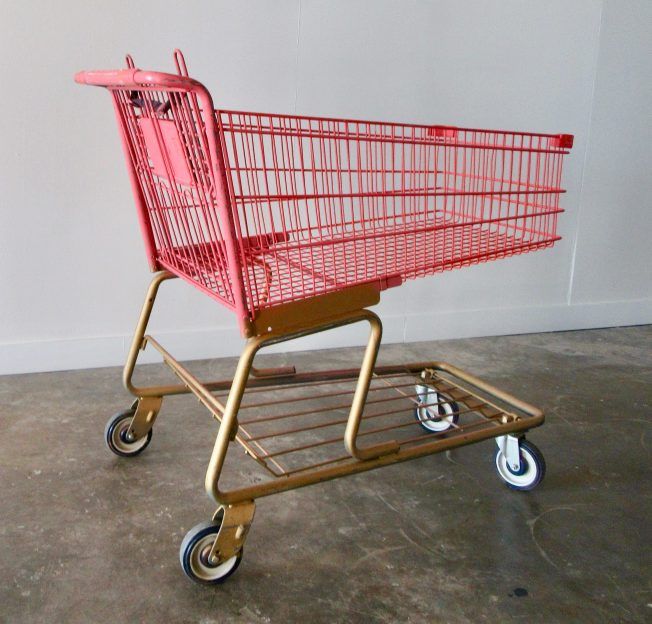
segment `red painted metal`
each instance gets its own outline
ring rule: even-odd
[[[572,135],[532,133],[219,110],[215,111],[208,90],[188,76],[184,58],[177,49],[174,57],[179,75],[137,70],[129,57],[129,69],[78,73],[77,82],[105,87],[112,93],[139,210],[141,224],[152,266],[168,268],[235,311],[243,331],[261,309],[369,282],[381,289],[400,284],[404,280],[552,246],[559,238],[557,230],[563,159],[574,142]]]

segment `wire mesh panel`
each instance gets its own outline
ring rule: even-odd
[[[556,231],[563,155],[573,140],[567,135],[548,135],[249,113],[218,110],[232,207],[239,237],[249,242],[242,249],[246,293],[253,310],[366,282],[379,281],[381,286],[454,268],[551,246],[558,238]]]
[[[137,89],[113,89],[114,101],[125,139],[125,143],[139,190],[147,211],[147,222],[158,263],[188,278],[231,308],[235,305],[225,245],[225,224],[218,218],[215,182],[206,124],[196,95],[189,90],[157,90],[140,87]]]

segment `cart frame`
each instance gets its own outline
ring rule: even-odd
[[[145,332],[161,283],[177,276],[167,271],[155,273],[148,289],[123,373],[124,387],[136,398],[134,415],[128,433],[135,440],[143,438],[151,431],[165,396],[193,393],[220,424],[205,477],[205,491],[218,506],[214,517],[221,516],[221,528],[210,554],[213,561],[224,561],[240,552],[253,518],[255,499],[417,458],[495,437],[517,471],[519,466],[518,438],[528,430],[544,423],[544,414],[541,410],[448,363],[434,361],[395,366],[374,366],[382,336],[382,323],[377,315],[359,304],[366,300],[371,304],[378,295],[374,289],[367,287],[352,288],[357,291],[323,295],[313,308],[313,317],[306,316],[306,301],[285,305],[282,327],[248,338],[241,354],[232,380],[201,382],[154,338]],[[324,380],[357,379],[343,441],[351,461],[305,471],[255,485],[222,491],[219,483],[230,443],[236,439],[251,456],[256,457],[246,438],[238,434],[238,411],[246,389],[275,385],[299,385]],[[461,436],[436,438],[405,449],[396,440],[362,448],[358,443],[359,428],[372,376],[406,371],[424,376],[425,371],[447,372],[519,412],[521,416],[501,411],[500,421],[493,420],[494,427],[472,430]],[[305,373],[297,373],[294,367],[259,369],[254,368],[254,358],[261,348],[364,321],[371,327],[361,368]],[[153,347],[183,384],[136,387],[132,381],[138,355],[148,344]],[[221,403],[212,393],[220,390],[229,392],[226,404]],[[344,302],[351,304],[349,310],[341,312]],[[451,399],[459,398],[452,392]]]

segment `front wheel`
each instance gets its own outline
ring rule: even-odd
[[[496,449],[495,458],[496,468],[499,476],[509,488],[516,490],[528,491],[534,489],[543,480],[546,470],[546,466],[544,457],[540,450],[532,443],[524,439],[519,441],[520,463],[519,470],[515,471],[510,467],[503,451],[499,448]]]
[[[190,579],[197,583],[209,585],[221,584],[237,570],[242,558],[242,549],[234,556],[224,561],[211,562],[209,556],[220,529],[221,519],[201,523],[192,528],[185,536],[180,548],[180,562],[184,572]]]
[[[426,386],[416,386],[418,403],[414,413],[416,419],[424,430],[433,433],[441,433],[453,428],[458,423],[460,409],[457,403],[444,395]]]

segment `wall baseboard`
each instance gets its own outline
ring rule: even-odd
[[[394,343],[501,335],[558,331],[647,324],[652,323],[652,298],[638,300],[508,308],[503,308],[420,313],[407,315],[390,315],[382,317],[385,343]],[[0,344],[0,375],[114,366],[120,366],[124,363],[131,339],[131,335],[117,335],[8,343]],[[204,359],[239,355],[243,342],[235,326],[165,332],[151,331],[175,357],[181,360]],[[268,352],[332,348],[359,345],[366,341],[366,327],[347,326],[336,331],[313,335],[292,343],[283,344],[270,348]],[[140,355],[139,363],[160,361],[157,354],[150,348]]]

